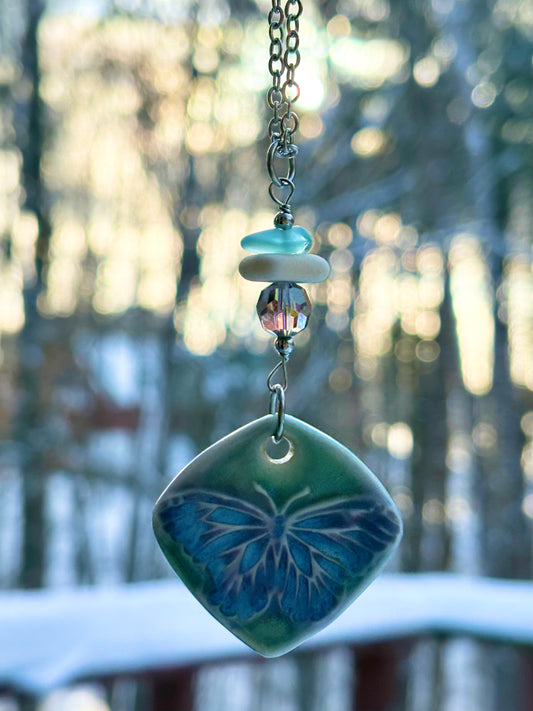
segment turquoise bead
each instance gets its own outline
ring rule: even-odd
[[[267,253],[298,254],[308,252],[312,245],[312,238],[309,232],[304,228],[300,226],[295,226],[288,229],[275,228],[251,234],[243,238],[240,245],[246,250],[251,252],[261,254]]]

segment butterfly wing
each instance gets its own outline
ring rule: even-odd
[[[270,602],[273,592],[270,582],[275,565],[269,530],[270,516],[258,508],[235,497],[198,490],[191,490],[175,495],[163,504],[159,511],[159,517],[164,529],[172,539],[181,545],[188,556],[197,564],[203,566],[205,573],[203,587],[203,593],[210,604],[219,608],[224,615],[245,620],[264,610]]]
[[[392,509],[369,498],[358,497],[329,504],[306,507],[293,514],[279,513],[272,502],[273,513],[268,513],[251,504],[230,496],[199,490],[190,490],[172,497],[159,508],[159,518],[164,529],[172,539],[181,545],[188,556],[205,570],[202,592],[210,606],[217,607],[223,615],[245,621],[273,606],[278,607],[296,623],[319,621],[332,612],[345,597],[347,586],[354,589],[377,568],[401,531],[399,519]]]
[[[278,575],[283,572],[284,584],[278,597],[281,608],[297,622],[317,621],[328,615],[341,599],[347,582],[354,588],[379,566],[390,547],[398,538],[401,532],[401,523],[394,511],[385,505],[365,497],[356,497],[338,503],[308,507],[288,517],[286,541],[278,566]]]

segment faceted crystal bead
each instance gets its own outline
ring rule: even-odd
[[[290,282],[277,282],[270,285],[261,292],[257,305],[257,312],[263,328],[267,331],[279,337],[290,337],[306,328],[312,308],[307,292],[297,284]]]

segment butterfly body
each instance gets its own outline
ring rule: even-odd
[[[266,656],[274,656],[287,651],[332,620],[364,589],[385,563],[401,534],[401,522],[392,502],[380,484],[353,454],[325,435],[293,418],[287,417],[287,432],[299,457],[289,466],[272,463],[256,445],[268,435],[268,416],[239,430],[217,444],[228,445],[219,450],[215,469],[210,449],[200,455],[175,479],[157,503],[154,513],[154,526],[158,540],[173,567],[206,609],[247,644]],[[307,469],[306,477],[301,476],[301,466]]]

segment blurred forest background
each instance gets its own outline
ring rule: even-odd
[[[231,430],[267,412],[266,375],[276,360],[270,337],[261,330],[254,311],[259,288],[237,276],[243,235],[270,227],[274,211],[268,197],[266,172],[267,0],[91,1],[0,0],[0,585],[8,589],[131,582],[171,575],[150,531],[151,508],[161,489],[195,453]],[[332,278],[310,290],[315,309],[309,327],[297,340],[289,371],[288,409],[351,447],[382,478],[403,514],[406,536],[392,567],[405,572],[440,570],[508,578],[530,577],[533,506],[533,427],[532,72],[533,6],[526,0],[305,0],[301,24],[300,123],[295,199],[296,220],[315,234],[315,249],[331,260]],[[460,666],[484,653],[484,674],[492,674],[492,692],[477,687],[484,705],[458,706],[437,691],[433,709],[480,711],[512,710],[513,651],[492,656],[471,647],[457,653]],[[441,642],[426,643],[418,657],[441,683],[448,664]],[[399,708],[428,710],[413,694]],[[214,697],[201,711],[218,708]]]

